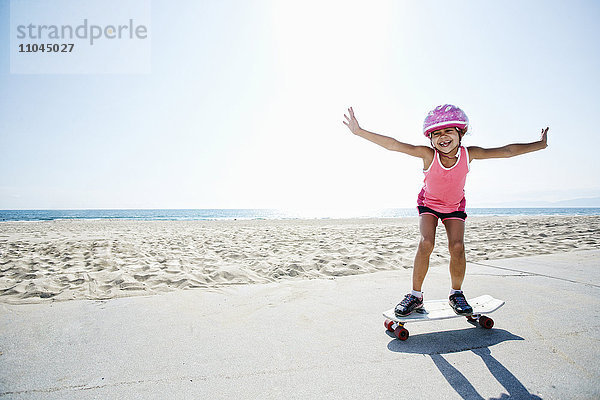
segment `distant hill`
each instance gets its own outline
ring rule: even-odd
[[[550,203],[555,207],[600,207],[600,197],[596,197],[592,198],[582,198],[567,200],[556,202]]]
[[[595,197],[591,198],[581,198],[558,201],[554,202],[546,201],[514,201],[489,204],[489,207],[513,207],[517,208],[530,207],[558,208],[563,207],[593,207],[600,208],[600,197]],[[479,205],[474,207],[480,207]]]

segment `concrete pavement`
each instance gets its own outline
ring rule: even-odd
[[[500,399],[510,398],[575,399],[600,398],[600,250],[470,263],[464,288],[468,298],[487,293],[507,301],[505,306],[492,315],[496,324],[492,331],[474,327],[462,319],[407,324],[411,337],[403,343],[384,330],[382,312],[398,302],[410,286],[411,269],[321,280],[288,281],[273,284],[234,286],[217,291],[191,290],[162,295],[95,301],[72,301],[33,305],[0,305],[0,399],[81,399],[318,398],[363,398]],[[428,299],[447,297],[449,286],[448,267],[431,267],[424,291]]]

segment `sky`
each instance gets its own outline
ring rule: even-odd
[[[599,74],[600,3],[596,1],[325,1],[242,0],[151,2],[148,36],[151,54],[144,71],[121,73],[11,73],[12,38],[10,0],[0,1],[0,209],[183,208],[374,209],[414,206],[423,181],[422,160],[386,150],[351,133],[342,122],[351,105],[362,128],[413,144],[429,145],[422,133],[422,121],[430,109],[444,103],[456,104],[468,114],[472,127],[462,144],[489,147],[538,140],[543,127],[549,126],[548,149],[509,159],[472,161],[466,187],[467,208],[600,196],[600,164],[596,159],[600,83]],[[82,19],[81,11],[63,9],[67,18]],[[126,61],[129,53],[105,61],[107,66]],[[31,21],[43,20],[44,14],[31,13]]]

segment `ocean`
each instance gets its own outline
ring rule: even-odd
[[[114,209],[64,210],[0,210],[0,221],[38,221],[61,220],[89,220],[108,219],[131,220],[263,220],[286,219],[322,219],[345,218],[393,218],[414,217],[418,215],[416,208],[394,208],[377,210],[340,212],[326,211],[291,211],[271,209]],[[469,216],[539,216],[554,215],[571,216],[600,215],[600,208],[580,208],[571,207],[567,208],[471,208],[466,210]]]

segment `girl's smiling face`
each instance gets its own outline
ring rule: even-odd
[[[430,134],[430,139],[433,147],[439,151],[446,154],[452,153],[453,151],[457,150],[460,143],[460,135],[456,127],[451,127],[443,129],[434,131]]]

